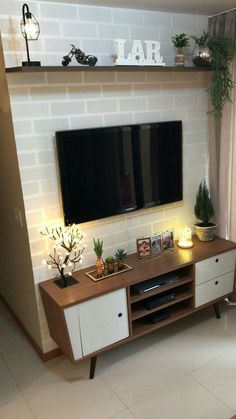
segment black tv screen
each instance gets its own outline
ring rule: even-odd
[[[56,140],[64,216],[66,225],[85,222],[132,211],[142,208],[165,204],[182,200],[182,121],[177,121],[144,124],[73,130],[56,132]]]

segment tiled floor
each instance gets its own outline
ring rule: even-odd
[[[228,419],[236,414],[236,307],[221,305],[222,316],[220,320],[216,319],[211,308],[176,323],[102,355],[98,359],[95,379],[90,381],[87,377],[89,366],[88,361],[75,365],[62,356],[46,363],[41,361],[16,325],[4,306],[0,302],[0,419],[7,419],[165,419]]]

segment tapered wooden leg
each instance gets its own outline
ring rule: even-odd
[[[220,314],[219,305],[218,303],[214,303],[213,306],[216,318],[220,319],[221,318]]]
[[[94,378],[95,370],[96,366],[97,356],[95,356],[91,358],[90,361],[90,371],[89,378],[92,379]]]

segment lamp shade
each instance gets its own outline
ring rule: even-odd
[[[40,62],[38,61],[31,61],[30,59],[29,52],[28,41],[37,40],[39,36],[40,32],[40,28],[39,24],[34,16],[29,10],[28,4],[24,4],[22,8],[22,19],[20,23],[20,26],[21,32],[25,40],[26,45],[27,57],[27,62],[22,62],[23,67],[24,66],[40,66]]]

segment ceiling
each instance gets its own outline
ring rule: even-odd
[[[53,0],[53,1],[66,3],[64,2],[89,5],[93,5],[111,7],[118,7],[160,11],[184,13],[203,14],[208,16],[219,13],[236,8],[236,0]]]

